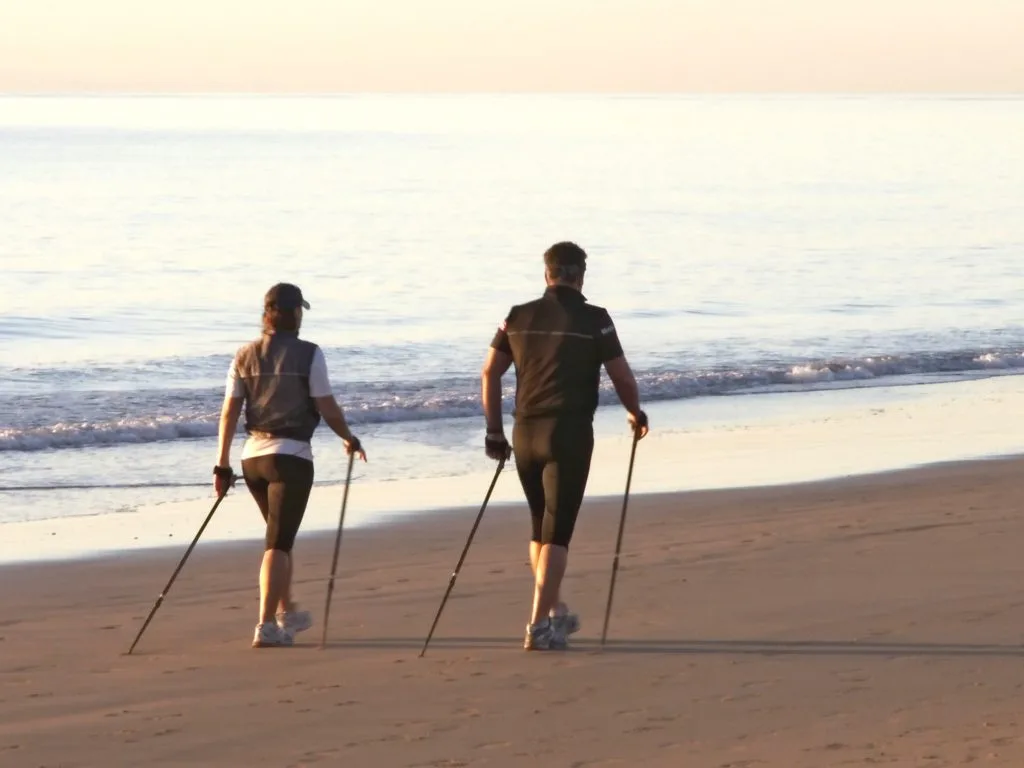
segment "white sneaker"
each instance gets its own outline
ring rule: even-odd
[[[292,635],[308,630],[313,626],[313,619],[310,611],[300,610],[295,611],[281,612],[276,615],[276,622],[279,627]]]
[[[538,650],[542,651],[555,650],[565,650],[567,646],[566,636],[557,630],[549,616],[535,625],[527,625],[524,640],[524,649],[529,651]]]
[[[550,620],[556,631],[565,637],[576,633],[580,630],[581,624],[578,614],[570,613],[567,608],[563,606],[563,612],[559,613],[554,609],[550,615]]]
[[[255,648],[274,647],[285,647],[293,645],[293,639],[291,634],[273,622],[264,622],[256,625],[252,646]]]

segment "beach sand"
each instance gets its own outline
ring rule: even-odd
[[[1020,513],[1022,459],[962,463],[802,485],[644,496],[632,498],[607,649],[598,648],[620,506],[616,498],[587,503],[572,550],[566,595],[584,625],[568,653],[524,653],[520,647],[531,595],[525,510],[520,505],[496,507],[485,517],[425,659],[417,655],[477,510],[469,508],[351,532],[344,538],[327,650],[318,650],[319,624],[292,649],[252,650],[259,542],[198,546],[132,657],[123,656],[185,546],[114,558],[0,568],[0,765],[5,766],[521,766],[614,766],[760,767],[1024,765],[1024,517]],[[334,535],[305,535],[298,544],[296,596],[321,621]]]

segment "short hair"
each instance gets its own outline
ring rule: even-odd
[[[570,241],[563,241],[553,245],[544,253],[544,260],[547,272],[552,280],[561,280],[574,281],[579,279],[585,274],[587,253],[575,243]]]

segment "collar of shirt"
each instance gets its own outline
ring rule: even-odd
[[[561,302],[572,302],[583,303],[587,301],[586,297],[578,290],[569,286],[563,285],[553,285],[547,287],[543,296],[553,298]]]

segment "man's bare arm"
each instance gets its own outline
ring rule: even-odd
[[[633,373],[625,357],[621,356],[605,362],[605,367],[622,404],[630,414],[636,416],[640,411],[639,395],[638,386]]]
[[[503,421],[501,407],[502,394],[501,379],[512,363],[511,356],[490,346],[482,371],[482,398],[488,433],[503,433]]]
[[[636,432],[637,438],[640,439],[647,435],[649,429],[646,416],[640,408],[638,386],[629,364],[624,356],[619,356],[606,362],[605,367],[621,402],[629,414],[629,421]]]

